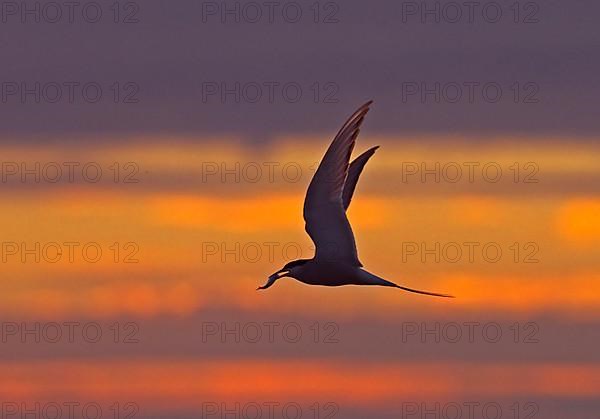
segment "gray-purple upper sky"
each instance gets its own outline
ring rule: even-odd
[[[38,12],[27,13],[18,2],[3,2],[0,17],[1,84],[0,133],[3,142],[95,137],[95,141],[108,141],[106,134],[190,134],[200,140],[205,135],[239,134],[250,141],[264,142],[279,134],[333,131],[341,118],[367,99],[374,99],[376,108],[369,125],[371,132],[407,134],[423,133],[483,136],[497,133],[587,137],[600,131],[596,102],[600,88],[600,28],[595,17],[600,16],[600,3],[590,0],[574,1],[424,2],[429,8],[440,11],[422,14],[422,2],[400,2],[391,0],[327,2],[218,2],[145,0],[127,5],[121,2],[118,16],[107,0],[91,6],[85,1],[71,8],[61,2],[59,8],[42,3]],[[93,22],[99,9],[103,12],[98,22]],[[99,87],[103,96],[95,99]]]

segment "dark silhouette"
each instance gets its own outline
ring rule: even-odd
[[[302,259],[289,262],[280,270],[270,276],[266,284],[258,289],[266,289],[273,285],[279,278],[290,277],[307,284],[329,286],[354,285],[378,285],[399,288],[409,292],[442,297],[453,297],[449,295],[417,290],[400,286],[370,273],[362,268],[363,264],[359,261],[353,233],[346,214],[359,177],[366,163],[379,146],[369,149],[349,164],[350,158],[363,121],[373,101],[369,101],[360,107],[344,124],[329,147],[318,168],[310,184],[305,198],[304,209],[305,229],[315,244],[316,252],[314,259]]]

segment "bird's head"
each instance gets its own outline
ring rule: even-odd
[[[301,270],[303,265],[311,259],[299,259],[287,263],[281,269],[269,276],[267,283],[261,287],[258,287],[257,290],[262,290],[268,288],[274,284],[277,280],[284,277],[288,277],[297,278],[297,273]]]

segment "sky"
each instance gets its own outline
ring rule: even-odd
[[[41,417],[214,418],[596,418],[600,407],[599,353],[600,273],[600,148],[595,101],[598,89],[598,4],[594,2],[433,2],[168,2],[151,0],[143,2],[58,3],[0,3],[0,232],[0,318],[0,410],[6,419],[34,411]],[[289,260],[312,257],[315,248],[304,230],[302,208],[305,191],[327,146],[346,118],[369,98],[374,100],[353,154],[381,145],[364,170],[348,212],[363,265],[374,274],[408,287],[456,295],[451,301],[374,287],[310,287],[288,278],[261,293],[255,289]]]

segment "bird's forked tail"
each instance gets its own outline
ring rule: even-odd
[[[396,284],[393,284],[392,286],[409,292],[426,295],[440,297],[451,298],[455,298],[455,296],[447,294],[436,293],[418,290],[413,289],[406,287],[400,286]]]
[[[455,298],[454,296],[446,294],[429,292],[425,291],[418,290],[398,285],[390,281],[384,279],[364,270],[362,270],[363,279],[366,285],[377,285],[398,288],[410,292],[419,294],[439,297],[450,298]]]

